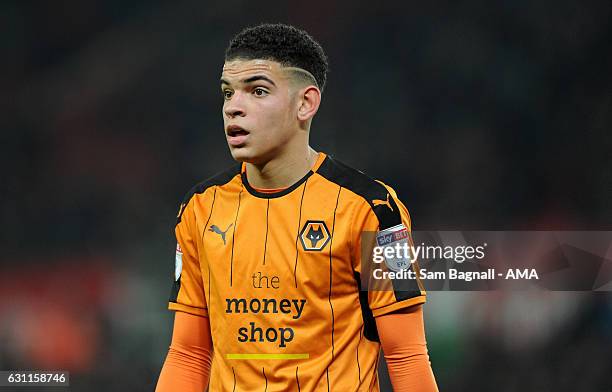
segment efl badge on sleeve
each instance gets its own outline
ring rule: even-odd
[[[376,243],[378,247],[382,248],[382,253],[385,263],[390,270],[396,272],[409,268],[411,263],[411,255],[412,255],[408,240],[409,238],[409,232],[403,224],[401,224],[379,231],[376,237]]]
[[[183,254],[180,246],[177,242],[176,250],[175,267],[175,281],[178,281],[181,275],[182,271],[182,256]]]

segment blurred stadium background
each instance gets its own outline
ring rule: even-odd
[[[309,31],[327,49],[331,70],[321,109],[312,127],[311,144],[394,186],[412,213],[415,229],[532,230],[610,230],[612,226],[612,49],[611,1],[446,1],[433,3],[325,1],[314,0],[306,3],[229,1],[4,1],[0,3],[2,59],[0,63],[1,134],[0,253],[0,369],[64,369],[72,371],[72,391],[152,391],[169,343],[173,314],[165,309],[174,266],[173,222],[181,196],[194,184],[232,164],[223,135],[218,80],[228,39],[244,26],[266,21],[292,23]],[[431,292],[425,310],[430,356],[441,391],[612,391],[612,297],[610,292]],[[383,390],[391,391],[382,371]]]

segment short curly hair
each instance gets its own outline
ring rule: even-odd
[[[277,23],[278,24],[263,24],[245,28],[230,41],[225,53],[225,61],[230,61],[236,59],[263,59],[276,61],[285,66],[297,67],[312,73],[319,88],[322,92],[326,82],[328,67],[327,58],[321,46],[305,31],[289,25]]]

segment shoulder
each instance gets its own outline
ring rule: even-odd
[[[366,208],[369,208],[376,216],[380,224],[380,230],[385,229],[396,225],[402,223],[397,197],[394,190],[391,187],[344,163],[334,157],[328,155],[326,160],[322,164],[317,173],[329,181],[334,183],[352,192],[357,198],[361,199],[367,203]]]
[[[193,196],[204,194],[209,189],[215,186],[222,186],[228,183],[241,174],[241,164],[237,164],[221,172],[216,174],[203,181],[200,182],[193,186],[185,195],[182,200],[177,218],[177,224],[180,223],[183,213],[190,202],[195,197]]]

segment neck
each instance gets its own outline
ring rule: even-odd
[[[256,188],[280,188],[289,187],[303,177],[314,165],[318,157],[318,153],[307,144],[302,149],[295,151],[283,153],[271,160],[261,164],[246,163],[246,172],[249,183]]]

